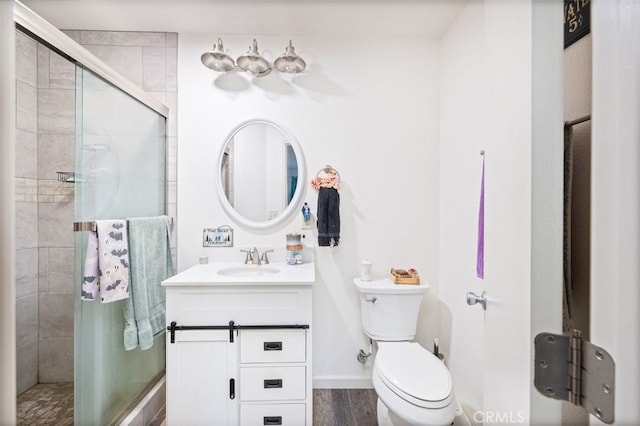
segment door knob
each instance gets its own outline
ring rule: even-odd
[[[467,292],[466,298],[467,300],[467,304],[469,305],[473,305],[478,303],[482,306],[483,310],[486,310],[487,301],[486,297],[486,293],[487,292],[483,291],[480,296],[479,296],[472,292]]]

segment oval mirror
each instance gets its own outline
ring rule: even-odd
[[[264,119],[250,119],[236,126],[225,140],[220,152],[218,164],[218,197],[225,211],[238,223],[254,229],[265,229],[273,227],[281,223],[295,211],[302,197],[305,172],[303,153],[300,146],[292,134],[275,122]]]

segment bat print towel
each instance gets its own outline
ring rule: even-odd
[[[81,300],[92,301],[99,298],[102,303],[108,303],[129,298],[129,253],[126,220],[101,220],[96,222],[97,232],[90,232],[88,239],[87,250],[85,259],[84,276],[81,292]]]

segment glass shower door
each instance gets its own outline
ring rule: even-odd
[[[75,222],[90,222],[100,219],[121,219],[165,214],[166,125],[164,117],[86,69],[78,66],[76,75]],[[75,424],[112,424],[165,368],[165,334],[155,337],[153,346],[147,350],[124,351],[124,332],[123,301],[105,304],[79,300],[88,232],[75,232],[75,239],[75,415]]]

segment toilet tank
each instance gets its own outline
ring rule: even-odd
[[[415,336],[419,310],[422,298],[429,288],[429,284],[423,283],[419,285],[395,284],[389,279],[384,279],[369,281],[363,281],[357,278],[353,280],[360,296],[361,318],[362,326],[365,333],[374,340],[387,341],[397,341],[412,340]]]

